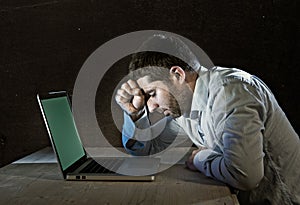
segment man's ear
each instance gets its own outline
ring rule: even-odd
[[[172,66],[170,69],[170,74],[173,74],[179,82],[181,84],[183,84],[184,83],[186,78],[186,74],[184,70],[179,66]]]

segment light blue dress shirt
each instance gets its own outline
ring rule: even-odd
[[[241,204],[264,204],[268,201],[272,204],[300,204],[300,144],[299,137],[293,129],[269,88],[258,78],[238,69],[217,67],[208,70],[201,66],[195,88],[190,113],[175,119],[167,117],[151,126],[146,112],[140,120],[133,122],[128,115],[124,113],[124,123],[122,135],[123,144],[126,150],[134,155],[147,155],[163,151],[176,137],[185,133],[197,147],[205,146],[207,149],[198,152],[194,159],[194,164],[201,172],[207,176],[223,182],[238,190],[238,194]],[[138,140],[130,148],[127,145],[129,139]]]

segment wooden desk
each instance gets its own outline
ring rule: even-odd
[[[63,180],[58,167],[57,163],[50,163],[43,159],[47,159],[51,161],[52,157],[43,154],[40,160],[32,155],[31,157],[36,163],[30,163],[28,157],[0,169],[0,204],[28,204],[32,205],[63,204],[138,204],[190,204],[213,205],[229,205],[238,204],[235,196],[231,195],[229,188],[224,185],[206,177],[200,173],[187,170],[183,164],[178,164],[165,171],[158,174],[155,182],[107,182],[93,181],[89,182],[65,181]]]

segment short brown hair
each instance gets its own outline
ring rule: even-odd
[[[143,52],[139,52],[132,55],[132,57],[131,61],[129,65],[129,71],[133,71],[138,69],[141,68],[151,66],[161,67],[169,69],[173,66],[180,66],[183,70],[188,71],[194,71],[194,69],[185,62],[182,60],[174,56],[165,53],[150,51],[145,51]]]
[[[200,64],[197,58],[187,45],[178,37],[172,35],[166,34],[160,33],[162,34],[155,34],[151,36],[141,45],[136,53],[132,55],[132,59],[129,67],[129,71],[137,70],[137,69],[148,66],[155,66],[162,67],[170,69],[173,66],[180,66],[183,70],[188,71],[196,71],[200,68]]]

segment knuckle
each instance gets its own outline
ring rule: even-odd
[[[120,96],[116,96],[115,99],[117,103],[121,103],[121,97]]]
[[[118,89],[117,92],[116,96],[117,95],[119,95],[122,91],[122,89]]]
[[[121,89],[125,89],[129,86],[128,85],[127,83],[123,83],[121,87]]]
[[[124,90],[123,89],[119,89],[117,92],[118,95],[122,95],[123,92],[124,94]]]
[[[137,87],[136,81],[135,81],[131,79],[130,78],[127,82],[130,87],[133,88]]]
[[[130,78],[127,82],[131,84],[134,84],[135,82],[135,81],[131,79]]]

